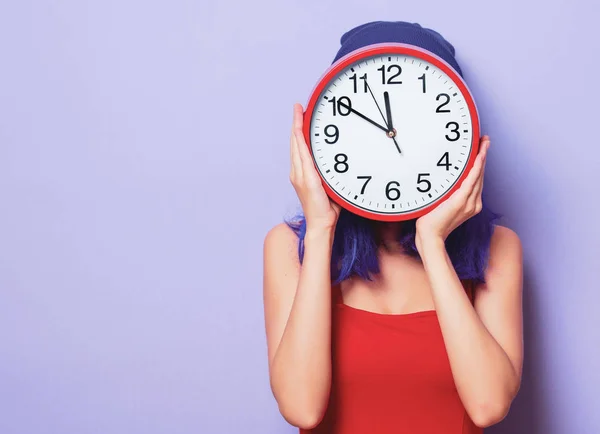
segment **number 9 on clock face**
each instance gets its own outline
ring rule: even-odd
[[[409,45],[388,43],[369,46],[349,54],[333,64],[321,79],[312,94],[305,113],[304,134],[325,189],[331,198],[349,211],[374,220],[397,221],[416,218],[433,209],[458,188],[473,164],[478,150],[479,134],[479,118],[473,98],[462,78],[443,60],[423,49]]]

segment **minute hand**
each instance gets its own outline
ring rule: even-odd
[[[350,106],[338,100],[338,105],[343,107],[372,124],[387,133],[388,133],[389,129],[385,127],[376,122],[357,111]]]

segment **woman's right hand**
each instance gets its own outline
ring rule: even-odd
[[[290,180],[301,203],[308,228],[318,228],[333,229],[339,217],[341,207],[328,197],[323,187],[321,179],[315,167],[303,134],[303,107],[299,104],[294,104],[293,123],[290,143],[291,163]]]

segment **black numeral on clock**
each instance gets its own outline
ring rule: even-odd
[[[456,141],[460,139],[459,124],[456,122],[448,122],[446,126],[446,128],[452,127],[454,128],[450,130],[450,132],[455,134],[455,137],[450,137],[447,133],[445,136],[448,141]]]
[[[362,179],[366,180],[363,185],[360,192],[362,194],[364,194],[365,189],[370,180],[371,180],[372,176],[357,176],[357,179]]]
[[[385,64],[376,70],[381,71],[382,75],[382,84],[402,84],[402,81],[398,80],[394,80],[402,73],[402,68],[398,65],[394,64],[387,67],[387,73],[393,74],[388,77],[386,82],[386,69]]]
[[[423,188],[419,185],[417,186],[417,190],[420,192],[424,193],[430,191],[432,186],[429,180],[425,179],[425,177],[430,176],[430,173],[419,173],[418,175],[417,184],[421,184],[425,184],[425,187]]]
[[[396,187],[400,186],[399,182],[395,181],[390,181],[386,186],[386,197],[390,200],[394,201],[399,199],[401,195],[400,190]]]
[[[426,77],[425,73],[417,79],[422,80],[422,89],[423,93],[426,93]]]
[[[334,158],[335,162],[334,168],[336,172],[340,173],[344,173],[348,171],[349,167],[348,162],[347,164],[348,158],[349,157],[345,154],[341,153],[340,154],[336,154]]]
[[[450,170],[451,163],[449,161],[449,153],[447,152],[446,151],[438,162],[436,166],[445,167],[447,171]]]
[[[363,92],[367,93],[367,75],[366,73],[362,76],[357,78],[357,74],[354,74],[348,78],[354,81],[353,85],[354,87],[354,93],[358,93],[358,79],[363,80]]]
[[[333,144],[337,142],[339,138],[339,130],[337,126],[332,124],[328,125],[324,128],[324,133],[328,138],[325,139],[325,142],[329,144]]]
[[[436,113],[448,113],[452,112],[448,109],[443,109],[443,107],[447,105],[450,101],[450,97],[448,94],[442,93],[443,94],[439,94],[436,98],[436,101],[439,101],[441,99],[445,99],[445,102],[438,106],[436,110]]]
[[[335,116],[338,114],[342,116],[348,116],[351,112],[352,105],[350,100],[347,96],[343,96],[339,98],[334,97],[329,100],[333,107],[333,115]]]

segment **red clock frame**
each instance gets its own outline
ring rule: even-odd
[[[438,56],[417,46],[397,43],[384,43],[371,45],[352,52],[343,57],[328,68],[319,80],[312,92],[304,114],[303,129],[305,140],[316,166],[314,155],[312,151],[310,132],[310,124],[315,107],[322,92],[338,74],[352,64],[364,58],[379,55],[389,54],[408,55],[422,59],[430,63],[448,75],[461,91],[466,101],[472,120],[472,150],[465,168],[459,178],[450,189],[440,199],[425,207],[408,213],[398,214],[383,214],[363,209],[354,205],[335,192],[324,179],[317,167],[324,188],[329,197],[335,202],[352,213],[374,220],[391,222],[396,221],[403,221],[417,218],[431,211],[450,197],[460,186],[470,171],[473,165],[479,150],[480,132],[480,124],[478,112],[472,95],[462,77],[446,62]]]

